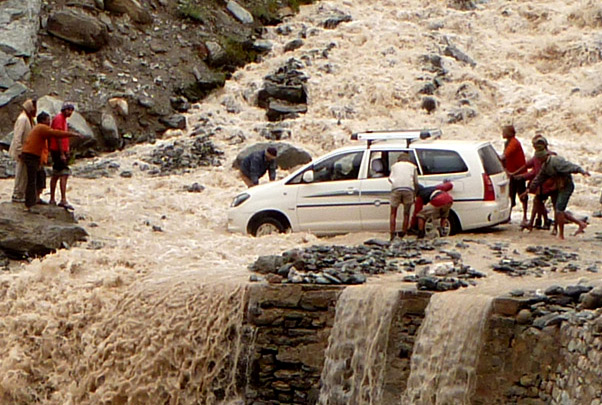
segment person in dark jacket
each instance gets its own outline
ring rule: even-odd
[[[269,147],[264,151],[259,151],[253,152],[243,159],[239,169],[241,177],[248,187],[253,187],[259,183],[259,179],[269,170],[269,177],[270,181],[274,181],[276,177],[276,173],[277,163],[276,165],[277,149],[274,147]]]
[[[541,161],[542,165],[540,170],[529,186],[529,191],[534,192],[548,179],[553,178],[556,180],[556,188],[558,193],[555,205],[555,218],[558,225],[558,235],[560,239],[564,239],[564,226],[567,221],[577,224],[579,228],[574,235],[583,233],[587,225],[585,221],[579,220],[566,210],[570,197],[574,190],[574,185],[572,177],[572,173],[579,173],[590,177],[590,173],[579,166],[566,160],[559,156],[550,155],[546,150],[539,150],[535,152],[535,157]]]

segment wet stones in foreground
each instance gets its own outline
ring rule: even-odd
[[[342,285],[363,284],[369,276],[388,273],[411,272],[415,273],[404,277],[403,281],[415,283],[419,290],[446,291],[474,285],[474,279],[484,277],[486,275],[462,263],[460,253],[455,250],[442,249],[448,242],[444,240],[404,240],[392,243],[377,239],[371,239],[358,246],[318,245],[303,249],[296,249],[285,252],[281,255],[261,256],[248,268],[251,271],[262,275],[253,274],[250,281],[267,281],[274,284],[284,283],[303,284]]]
[[[492,266],[493,270],[514,277],[529,275],[540,277],[547,271],[556,272],[573,272],[580,270],[580,266],[574,262],[580,258],[575,252],[567,252],[555,247],[529,246],[525,251],[534,255],[534,257],[523,259],[517,259],[509,258],[506,254],[502,254],[503,249],[493,249],[499,252],[498,256],[502,257],[498,263]],[[597,273],[597,266],[593,264],[586,268],[587,271]]]

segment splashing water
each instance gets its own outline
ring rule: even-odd
[[[484,327],[491,308],[492,297],[474,294],[443,293],[433,295],[426,310],[426,316],[419,330],[411,361],[411,371],[406,391],[402,398],[401,404],[430,405],[470,404],[470,398],[476,383],[476,369],[481,347],[481,343]]]
[[[399,297],[399,290],[378,286],[365,286],[361,287],[351,287],[344,290],[337,303],[335,319],[325,356],[326,358],[321,378],[322,384],[319,401],[321,405],[368,404],[380,404],[384,369],[386,362],[386,349],[392,317]]]

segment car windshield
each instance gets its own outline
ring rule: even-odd
[[[486,145],[478,151],[481,160],[485,171],[489,175],[494,175],[503,172],[503,167],[498,155],[494,149],[491,145]]]

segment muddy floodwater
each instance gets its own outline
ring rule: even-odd
[[[602,272],[602,241],[595,236],[602,231],[602,220],[591,215],[602,208],[599,201],[602,181],[602,48],[600,35],[602,6],[596,1],[477,1],[474,10],[458,10],[445,2],[333,0],[302,7],[299,14],[267,32],[274,49],[259,62],[239,69],[225,87],[189,111],[189,128],[199,124],[214,134],[212,140],[224,153],[221,166],[193,169],[185,173],[153,177],[139,167],[156,147],[189,137],[188,132],[173,132],[153,145],[143,145],[76,164],[90,165],[106,159],[133,173],[132,177],[70,178],[68,196],[80,224],[90,233],[89,241],[30,262],[14,262],[0,276],[0,398],[6,403],[82,404],[109,403],[214,403],[236,397],[233,374],[241,344],[244,286],[250,282],[247,266],[260,256],[315,244],[358,244],[370,238],[387,238],[386,234],[356,233],[321,239],[307,232],[254,238],[226,232],[226,213],[232,197],[246,188],[230,165],[243,147],[264,140],[260,131],[268,125],[264,110],[254,105],[264,78],[293,57],[302,62],[308,79],[308,113],[282,124],[292,135],[286,141],[307,150],[314,157],[349,143],[351,133],[364,130],[439,127],[446,138],[488,140],[502,152],[501,125],[513,122],[528,157],[532,154],[530,139],[540,130],[548,139],[552,150],[591,171],[591,177],[575,176],[576,189],[568,209],[589,217],[590,224],[583,235],[569,236],[577,227],[568,225],[566,241],[560,241],[545,231],[519,232],[521,210],[514,209],[512,222],[487,231],[451,236],[451,245],[470,239],[462,260],[490,277],[479,281],[466,305],[476,300],[481,310],[488,311],[488,295],[497,295],[519,288],[539,290],[553,283],[564,285],[581,282],[600,286],[602,273],[585,270],[597,265]],[[555,246],[578,255],[576,271],[549,271],[516,279],[493,271],[490,266],[498,260],[486,246],[500,242],[509,257],[525,258],[527,246]],[[446,56],[441,60],[445,73],[435,94],[438,108],[430,115],[422,109],[420,89],[436,75],[424,65],[424,55],[443,54],[450,45],[463,52],[471,62]],[[402,283],[402,273],[370,277],[369,285]],[[423,357],[416,362],[416,376],[429,373],[440,364]],[[336,389],[337,376],[324,374],[323,404]],[[329,30],[322,23],[333,14],[349,15],[352,19]],[[358,386],[358,394],[379,398],[379,392],[368,382],[350,381]],[[383,362],[366,348],[374,368],[366,378],[377,379]],[[10,200],[13,180],[1,180],[0,200]],[[302,36],[303,47],[284,53],[285,43]],[[374,319],[368,324],[379,343],[383,333]],[[184,188],[196,182],[206,187],[201,193],[189,193]],[[462,389],[451,387],[450,398],[464,398]],[[410,378],[411,395],[425,388]],[[337,363],[339,354],[333,345],[328,362]],[[431,310],[447,305],[443,298]],[[443,338],[430,330],[432,340]],[[343,297],[353,303],[352,292]],[[278,171],[278,179],[290,172]]]

